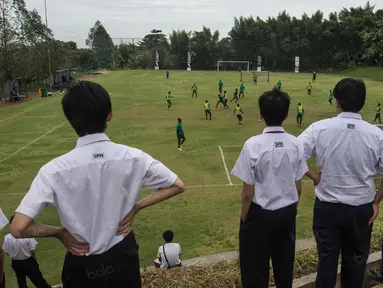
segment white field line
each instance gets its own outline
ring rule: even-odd
[[[150,71],[146,71],[145,73],[138,75],[131,76],[134,77],[141,77],[146,76],[149,72],[150,74]]]
[[[12,157],[29,146],[41,139],[52,132],[66,123],[67,123],[67,120],[66,120],[60,124],[37,138],[24,146],[18,150],[8,156],[0,161],[0,163],[2,163],[8,159]]]
[[[14,115],[4,119],[0,119],[0,123],[4,122],[19,116],[36,109],[48,103],[49,102],[45,102],[32,108],[24,111],[20,113],[18,113]]]
[[[230,186],[233,186],[233,184],[228,170],[225,159],[222,149],[219,145],[218,147],[220,151],[221,156],[224,167],[227,177]]]
[[[243,145],[226,145],[224,146],[220,146],[218,147],[225,148],[236,148],[243,147]]]

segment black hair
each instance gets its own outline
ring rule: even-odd
[[[237,107],[240,107],[240,104],[238,102]]]
[[[171,91],[168,91],[168,94],[171,94]]]
[[[335,88],[333,93],[335,98],[344,112],[359,112],[363,107],[365,103],[366,97],[366,88],[365,84],[362,80],[358,79],[350,78],[345,78],[336,84]]]
[[[206,100],[206,103],[208,103],[208,100]]]
[[[378,106],[380,106],[380,103],[378,103]]]
[[[226,89],[224,92],[225,93],[227,93]]]
[[[80,81],[68,89],[62,100],[62,106],[64,114],[76,132],[80,137],[89,134],[101,133],[105,132],[107,125],[107,118],[112,109],[110,97],[107,91],[100,85],[96,83],[87,81]]]
[[[170,230],[166,230],[163,234],[163,238],[167,244],[168,243],[169,243],[173,241],[174,233]]]
[[[290,104],[290,98],[288,94],[276,89],[272,89],[274,90],[267,91],[259,97],[258,102],[259,107],[262,118],[263,118],[268,126],[281,126],[283,122],[287,117]]]
[[[300,104],[302,103],[298,103],[298,106],[302,105]]]
[[[11,216],[10,220],[10,224],[11,224],[15,216],[14,214],[13,216]]]
[[[180,118],[178,118],[178,122],[181,123],[182,121],[182,119]]]

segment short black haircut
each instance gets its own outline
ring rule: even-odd
[[[298,106],[302,105],[300,104],[302,103],[298,103]]]
[[[258,102],[259,107],[262,118],[263,118],[268,126],[281,126],[283,122],[287,117],[290,104],[290,98],[288,94],[277,89],[272,89],[274,90],[267,91],[259,97]]]
[[[166,230],[163,234],[163,239],[164,239],[166,243],[168,243],[172,242],[174,237],[174,233],[170,230]]]
[[[380,106],[380,103],[378,103],[378,106]]]
[[[105,132],[107,125],[107,120],[108,114],[112,112],[112,107],[110,97],[107,91],[100,85],[96,83],[87,81],[80,81],[68,89],[62,100],[62,106],[64,114],[76,132],[80,137],[85,135]]]
[[[10,220],[10,224],[11,224],[15,216],[14,214],[13,216],[11,216]]]
[[[206,100],[206,103],[208,103],[208,100]]]
[[[365,103],[366,97],[366,88],[365,84],[362,80],[358,79],[350,78],[345,78],[336,84],[335,88],[333,93],[335,98],[344,112],[359,112],[363,107]]]
[[[178,122],[181,123],[182,121],[182,119],[180,118],[178,118]]]

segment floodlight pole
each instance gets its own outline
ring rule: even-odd
[[[52,73],[51,60],[49,42],[49,33],[48,22],[47,9],[47,5],[46,0],[44,0],[45,12],[46,29],[47,29],[46,37],[48,49],[47,50],[48,57],[49,75],[49,85],[52,92],[52,85],[53,87],[52,78]]]

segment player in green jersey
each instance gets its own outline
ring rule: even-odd
[[[219,80],[218,86],[219,90],[220,95],[221,94],[223,89],[224,84],[223,84],[222,80]]]
[[[198,89],[196,84],[194,82],[194,84],[191,89],[192,91],[192,96],[193,98],[195,94],[196,98],[198,97],[197,92]]]
[[[178,150],[181,151],[182,151],[183,148],[182,145],[185,141],[186,139],[184,135],[184,133],[182,125],[182,119],[180,118],[178,118],[178,122],[176,126],[176,132],[178,143]]]
[[[204,108],[205,112],[206,120],[208,120],[208,115],[210,116],[210,120],[212,120],[211,106],[210,105],[208,102],[208,101],[207,99],[204,105]]]
[[[221,102],[224,107],[224,104],[223,95],[222,97],[220,92],[219,94],[218,92],[217,98],[218,96],[218,101],[215,108],[218,108],[218,106]]]
[[[281,80],[279,80],[276,85],[276,88],[277,90],[281,90],[282,84]]]
[[[239,99],[241,96],[241,94],[244,99],[244,94],[245,88],[242,82],[240,86]]]
[[[239,122],[239,125],[243,124],[241,123],[243,119],[241,114],[245,114],[242,110],[239,103],[238,103],[233,112],[233,114],[235,113]]]
[[[311,94],[312,89],[312,85],[310,81],[309,84],[307,86],[307,91],[309,97]]]
[[[329,97],[328,101],[330,104],[330,106],[332,106],[333,94],[332,90],[331,89],[329,93]]]
[[[304,114],[304,110],[302,105],[300,104],[302,103],[298,103],[298,107],[297,105],[296,110],[297,115],[296,116],[297,124],[300,128],[302,126],[302,122]]]
[[[166,97],[166,98],[168,105],[168,110],[171,108],[172,104],[171,99],[176,97],[172,96],[171,97],[171,92],[169,91]]]
[[[230,100],[231,103],[233,101],[234,99],[236,104],[239,99],[238,96],[238,89],[236,88],[234,93],[233,94],[233,99]]]
[[[379,124],[381,124],[381,107],[379,102],[378,105],[378,106],[376,110],[376,115],[374,121],[375,124],[376,120],[379,120]]]

